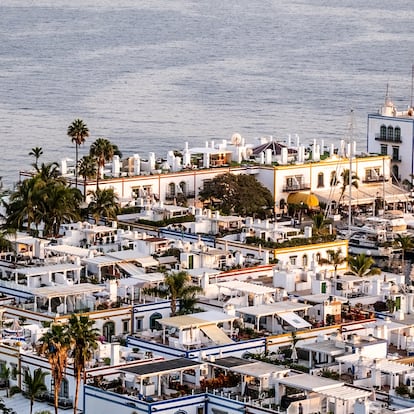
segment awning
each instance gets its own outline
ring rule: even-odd
[[[215,325],[206,325],[199,328],[216,344],[219,345],[223,345],[233,343],[233,341],[219,328]]]
[[[317,197],[312,193],[308,194],[306,193],[299,192],[295,193],[292,193],[288,195],[287,202],[289,204],[299,204],[303,203],[304,204],[310,208],[314,208],[319,206],[319,201]]]
[[[293,312],[285,312],[287,313],[282,313],[278,314],[278,316],[290,325],[294,327],[296,329],[310,328],[311,324],[306,321]]]

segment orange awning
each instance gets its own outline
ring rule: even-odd
[[[296,193],[292,193],[288,195],[287,202],[289,204],[300,204],[302,203],[306,205],[310,208],[314,208],[319,206],[319,201],[317,197],[313,194],[312,193],[308,194],[306,193],[298,192]]]

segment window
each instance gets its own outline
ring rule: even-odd
[[[297,260],[297,256],[290,256],[289,258],[291,266],[292,265],[296,265]]]
[[[380,130],[380,139],[385,140],[386,138],[386,127],[385,125],[381,125]]]
[[[399,142],[401,141],[401,131],[400,127],[396,127],[394,130],[394,141]]]
[[[135,320],[135,331],[141,331],[143,328],[143,318],[141,317],[137,317]]]
[[[387,145],[381,145],[381,149],[380,154],[382,155],[386,155],[388,154]]]
[[[392,160],[395,161],[399,161],[399,147],[393,147],[392,150]]]
[[[333,186],[337,185],[338,181],[336,171],[332,171],[330,177],[330,185]]]
[[[114,322],[110,321],[108,322],[106,322],[103,326],[103,335],[108,343],[112,341],[112,336],[116,335],[115,334],[115,326]]]
[[[379,180],[380,176],[380,168],[367,168],[365,172],[365,181],[375,181]]]
[[[394,128],[392,126],[388,126],[387,131],[387,140],[392,141],[394,138]]]
[[[324,175],[321,171],[318,175],[318,179],[317,186],[319,188],[324,187]]]
[[[321,255],[318,251],[318,254],[317,252],[315,256],[316,262],[316,263],[320,263],[321,259]]]
[[[128,333],[129,331],[129,327],[130,321],[129,319],[125,319],[123,320],[122,321],[122,329],[124,334]]]
[[[175,196],[176,191],[175,190],[175,184],[173,183],[169,183],[168,186],[168,192],[170,196]]]
[[[302,264],[304,267],[308,266],[308,257],[305,253],[302,258]]]
[[[17,372],[18,372],[17,368],[17,364],[15,363],[10,363],[11,369],[11,379],[13,380],[17,380]]]

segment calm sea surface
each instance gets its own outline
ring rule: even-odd
[[[192,145],[204,145],[205,140],[230,138],[234,132],[239,132],[249,141],[263,135],[285,139],[289,133],[298,134],[305,144],[318,137],[336,143],[347,136],[351,107],[355,113],[354,135],[361,150],[365,148],[367,114],[378,109],[383,101],[387,82],[394,100],[401,109],[410,103],[411,66],[414,61],[414,10],[410,1],[348,0],[292,0],[288,1],[246,0],[229,1],[217,0],[182,1],[177,0],[0,0],[0,126],[1,154],[0,173],[7,187],[18,180],[18,169],[26,169],[33,160],[27,153],[37,145],[44,149],[43,161],[58,160],[63,157],[74,157],[74,148],[66,134],[67,127],[76,116],[85,120],[91,132],[89,144],[102,135],[117,144],[125,156],[138,152],[145,157],[150,150],[163,157],[169,149],[182,149],[186,140]]]

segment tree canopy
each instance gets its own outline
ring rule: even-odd
[[[244,216],[251,216],[257,214],[263,214],[268,210],[273,209],[274,205],[274,200],[270,191],[265,187],[253,176],[244,174],[236,175],[229,173],[217,176],[204,184],[204,188],[200,191],[199,196],[202,201],[206,201],[211,203],[213,199],[219,200],[221,211],[225,214],[235,213]]]

